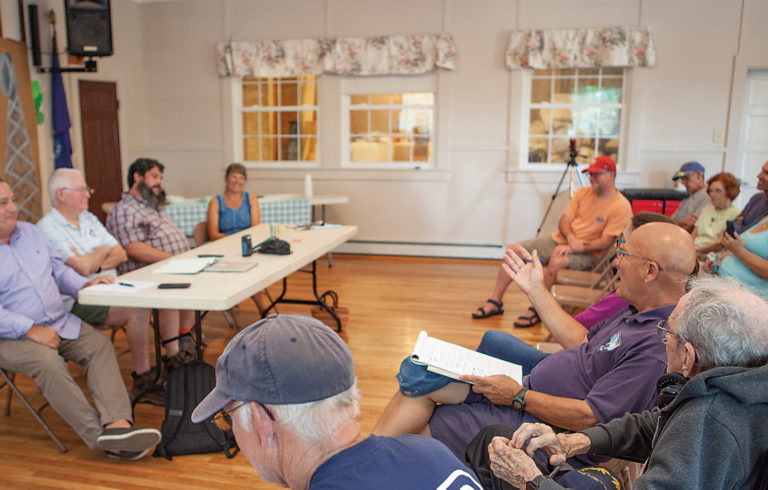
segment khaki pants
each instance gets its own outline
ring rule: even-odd
[[[92,450],[96,447],[96,439],[102,433],[104,425],[123,419],[132,420],[130,401],[119,370],[113,347],[108,338],[84,322],[79,337],[74,340],[62,339],[57,351],[27,338],[17,339],[0,339],[0,366],[5,369],[22,373],[34,379],[41,391],[52,407],[77,433]],[[69,373],[67,360],[82,365],[96,409],[92,407],[79,387]]]

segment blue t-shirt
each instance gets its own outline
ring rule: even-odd
[[[218,206],[219,210],[219,228],[220,232],[226,235],[231,235],[251,227],[251,215],[250,194],[247,192],[243,192],[243,198],[240,207],[236,209],[229,208],[225,203],[222,195],[217,195]]]
[[[309,488],[313,490],[348,489],[428,489],[465,490],[482,488],[473,472],[458,460],[441,442],[428,437],[408,434],[397,438],[372,436],[365,440],[336,454],[320,465],[311,478]]]

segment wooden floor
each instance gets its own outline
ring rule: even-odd
[[[470,314],[490,293],[498,269],[498,262],[489,261],[334,255],[332,269],[324,259],[318,263],[319,288],[337,290],[341,305],[350,308],[349,322],[342,335],[355,357],[358,382],[362,392],[360,423],[364,432],[370,431],[387,401],[398,387],[394,376],[403,357],[409,354],[419,330],[427,330],[432,336],[474,348],[486,329],[497,329],[513,333],[529,343],[536,343],[545,337],[544,328],[515,329],[511,323],[529,306],[524,295],[513,285],[505,299],[505,315],[482,320],[472,320]],[[63,455],[18,400],[14,398],[10,418],[0,414],[0,488],[225,488],[247,485],[253,488],[278,488],[262,481],[242,453],[230,461],[221,454],[174,457],[173,461],[149,457],[137,462],[114,462],[99,451],[90,451],[56,413],[48,409],[43,413],[70,451]],[[228,327],[221,314],[214,312],[205,317],[203,324],[207,347],[204,358],[213,365],[227,342],[236,332]],[[136,409],[136,424],[160,428],[164,408],[141,404]],[[310,290],[309,274],[296,273],[289,279],[289,294],[306,296]],[[242,327],[259,319],[251,302],[240,304],[237,320]],[[44,401],[29,378],[18,376],[17,383],[33,402],[39,404]],[[124,354],[119,359],[125,381],[130,388],[130,354]],[[309,306],[288,305],[279,307],[281,313],[309,313]],[[118,353],[126,350],[125,337],[119,333],[115,347]],[[78,367],[72,367],[73,374],[83,387],[84,379]],[[279,284],[269,288],[273,295],[279,291]]]

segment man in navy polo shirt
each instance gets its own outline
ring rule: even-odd
[[[448,378],[425,374],[423,369],[406,359],[398,376],[400,390],[388,405],[373,432],[382,435],[409,433],[430,434],[447,445],[455,454],[463,456],[467,443],[485,426],[499,424],[516,427],[525,422],[543,421],[562,430],[581,430],[631,412],[649,409],[656,403],[655,381],[664,373],[666,365],[665,349],[656,332],[657,323],[668,316],[684,293],[687,276],[694,267],[695,255],[692,238],[682,228],[668,223],[650,223],[633,232],[624,246],[617,249],[618,282],[617,294],[633,305],[612,318],[593,327],[581,345],[552,354],[540,360],[521,384],[508,377],[500,375],[485,377],[462,376],[462,380],[474,384],[457,383]],[[541,309],[554,311],[547,322],[564,320],[568,316],[543,286],[541,265],[537,255],[520,250],[521,256],[510,250],[505,258],[506,272]],[[594,464],[595,460],[586,456],[583,464]]]

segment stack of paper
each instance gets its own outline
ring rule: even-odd
[[[208,266],[215,263],[219,258],[214,257],[208,257],[204,258],[173,259],[151,272],[158,274],[195,274],[200,272]]]

